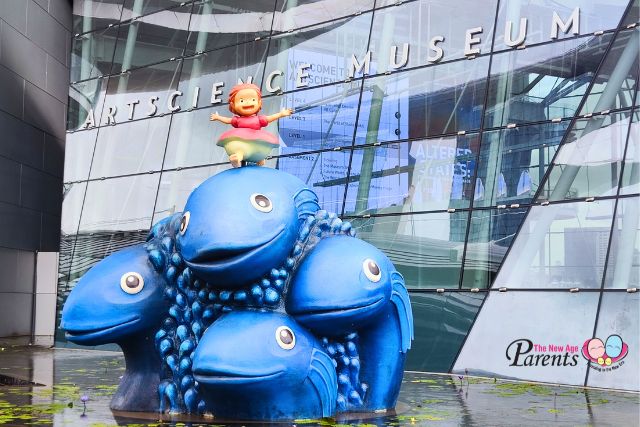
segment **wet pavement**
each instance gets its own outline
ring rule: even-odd
[[[370,414],[314,421],[298,421],[279,425],[313,426],[317,425],[360,426],[364,427],[414,425],[455,426],[533,426],[550,425],[573,426],[640,426],[640,394],[545,385],[501,380],[407,372],[405,377],[395,413]],[[8,346],[0,348],[0,425],[7,426],[43,425],[104,427],[119,426],[177,426],[234,425],[257,426],[262,424],[242,422],[234,424],[211,418],[171,418],[157,414],[115,413],[109,409],[109,402],[124,371],[124,360],[120,353],[99,351]]]

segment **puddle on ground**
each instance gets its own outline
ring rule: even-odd
[[[218,419],[197,417],[170,417],[166,415],[113,412],[109,409],[110,400],[124,371],[124,359],[120,353],[85,350],[57,349],[45,349],[33,347],[6,347],[0,354],[0,426],[73,426],[104,427],[127,426],[132,427],[155,426],[321,426],[358,427],[418,425],[455,426],[529,426],[552,425],[581,426],[635,426],[640,424],[640,394],[515,382],[502,380],[406,372],[395,412],[373,414],[352,414],[335,419],[309,420],[273,424],[242,422],[227,422]]]

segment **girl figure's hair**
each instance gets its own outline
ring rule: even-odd
[[[233,106],[235,98],[238,92],[245,89],[250,89],[255,91],[260,102],[262,97],[260,88],[256,85],[252,83],[244,83],[242,84],[238,84],[232,87],[231,91],[230,91],[228,100],[229,104],[229,110],[234,114],[238,113],[234,110]]]

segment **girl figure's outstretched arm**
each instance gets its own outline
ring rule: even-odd
[[[219,121],[226,124],[230,124],[232,123],[232,119],[224,116],[219,115],[217,112],[213,112],[210,117],[210,121]]]
[[[289,108],[283,108],[280,112],[272,115],[266,116],[268,123],[270,123],[283,117],[289,116],[293,114],[293,110]]]

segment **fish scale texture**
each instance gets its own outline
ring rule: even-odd
[[[192,374],[192,357],[204,331],[223,313],[250,307],[284,312],[284,304],[290,280],[299,264],[318,242],[327,237],[338,235],[356,236],[350,224],[339,219],[336,214],[321,210],[306,218],[300,227],[296,241],[284,265],[274,265],[270,272],[255,283],[240,289],[225,290],[197,278],[185,264],[175,245],[182,213],[177,213],[158,223],[151,229],[145,246],[152,266],[168,280],[164,295],[170,302],[170,309],[155,336],[155,344],[163,363],[162,381],[159,387],[160,407],[161,411],[196,413],[205,413],[208,409],[200,394],[199,387]],[[342,341],[331,341],[323,338],[323,344],[334,362],[339,380],[337,408],[341,411],[361,406],[367,386],[358,382],[359,360],[357,348],[357,336],[354,332]]]

